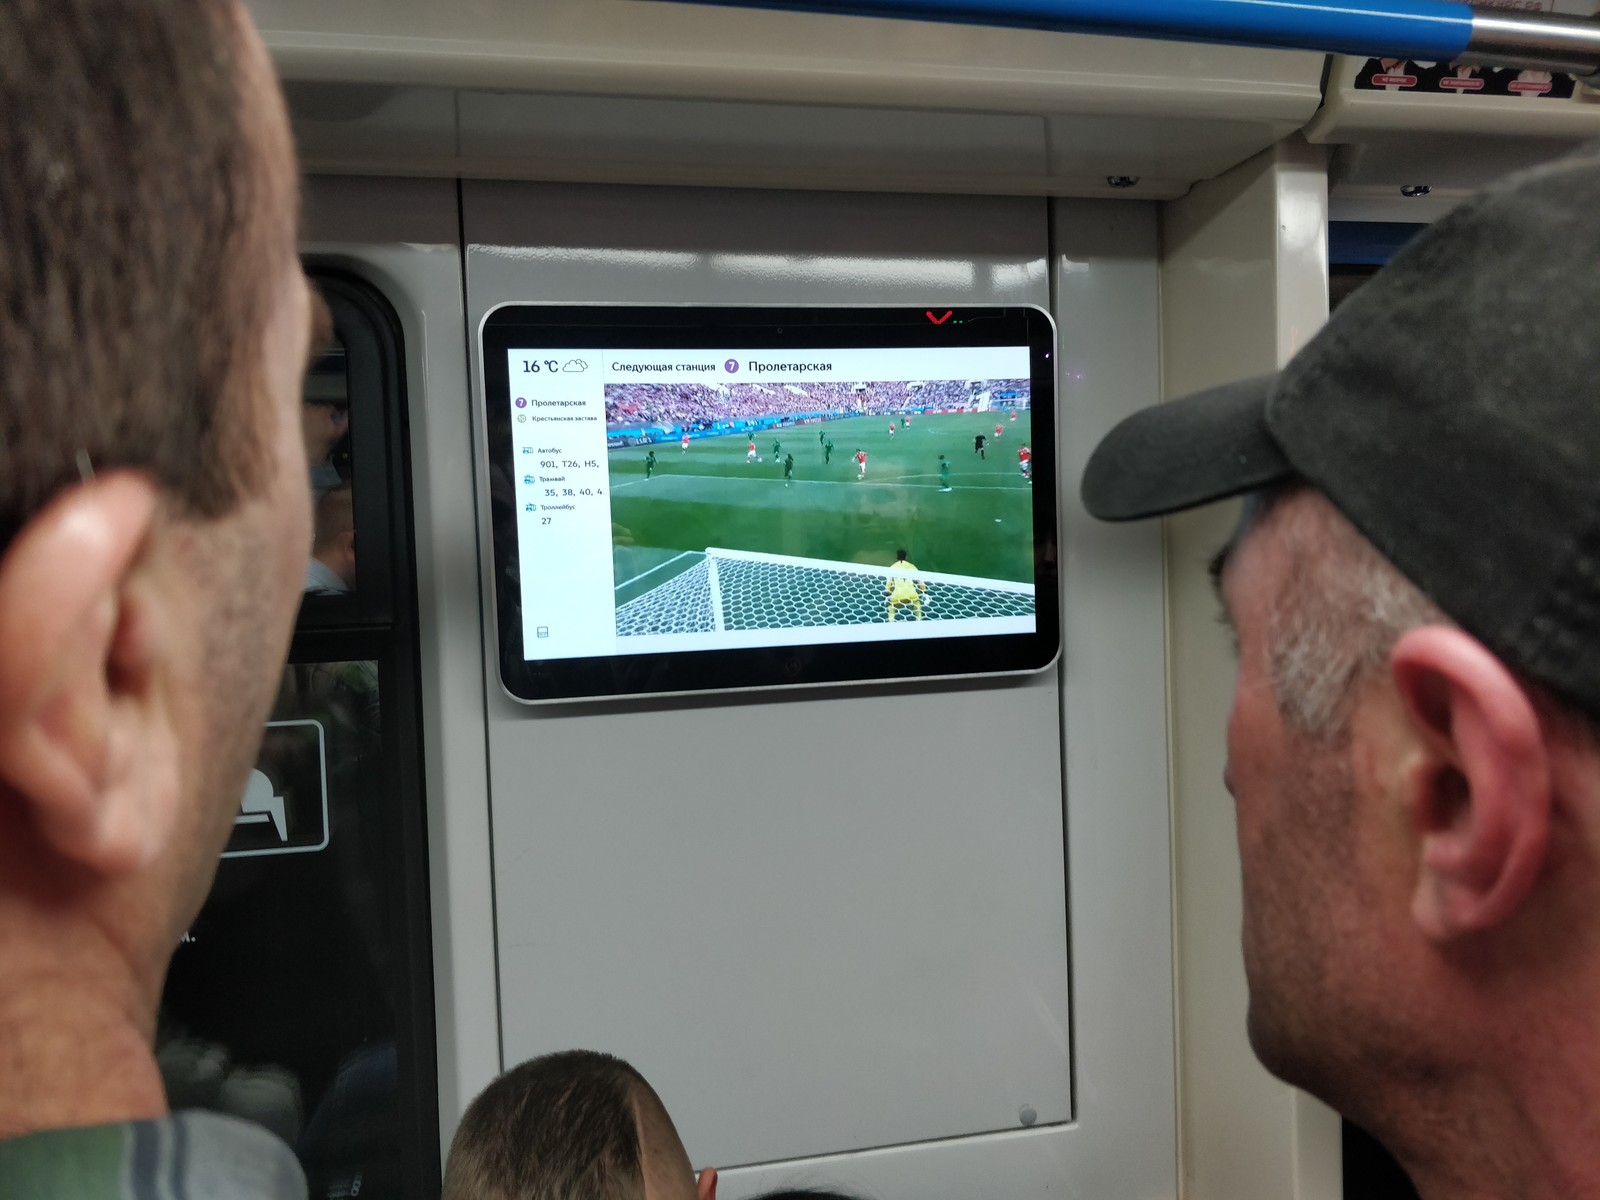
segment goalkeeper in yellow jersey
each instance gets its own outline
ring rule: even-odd
[[[891,622],[897,620],[897,612],[906,605],[910,605],[918,621],[923,620],[922,607],[923,596],[927,593],[927,584],[913,577],[918,568],[907,560],[907,552],[901,548],[897,553],[897,561],[888,568],[890,573],[886,580],[887,606],[887,619]]]

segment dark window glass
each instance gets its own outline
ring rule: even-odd
[[[352,416],[346,347],[339,341],[309,369],[305,380],[301,412],[303,441],[306,451],[314,517],[313,537],[304,591],[319,596],[350,595],[357,587],[355,560],[355,527]]]
[[[172,1108],[206,1107],[258,1122],[285,1140],[300,1157],[314,1200],[437,1200],[439,1151],[413,575],[402,417],[404,389],[397,320],[367,285],[343,275],[313,275],[333,315],[337,341],[306,375],[301,418],[317,526],[295,638],[255,768],[245,783],[211,895],[172,959],[158,1028],[157,1053]]]
[[[400,1067],[396,949],[404,945],[381,883],[402,874],[395,793],[384,769],[379,663],[356,660],[291,665],[207,904],[175,956],[164,1000],[158,1055],[173,1106],[210,1108],[261,1122],[296,1149],[317,1196],[401,1196]]]

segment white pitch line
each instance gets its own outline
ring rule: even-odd
[[[665,561],[615,586],[614,591],[619,591],[623,588],[641,579],[658,571],[680,559],[701,552],[695,551],[684,551]]]
[[[1022,491],[1013,483],[974,483],[968,483],[968,488],[992,488],[992,490],[1013,491]],[[901,475],[901,478],[940,478],[936,472],[926,472],[921,475]],[[915,486],[927,486],[925,485],[911,485]]]
[[[855,486],[863,483],[934,490],[942,490],[939,484],[920,484],[900,482],[906,478],[933,478],[934,476],[921,475],[887,480],[878,480],[869,475],[864,481],[858,477],[847,480],[823,480],[796,478],[789,481],[796,485],[825,486]],[[775,478],[668,474],[656,477],[663,480],[704,480],[731,481],[737,483],[765,483],[771,485],[782,485],[784,481],[781,476]],[[1025,492],[1031,490],[1022,485],[963,485],[954,490],[970,491],[979,490],[999,490]],[[628,483],[613,485],[613,491],[639,483],[644,480],[635,480]]]

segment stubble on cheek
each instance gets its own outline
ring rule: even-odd
[[[1341,951],[1349,948],[1359,907],[1351,904],[1356,887],[1351,778],[1346,745],[1293,734],[1284,741],[1283,787],[1272,798],[1272,818],[1241,829],[1241,851],[1246,857],[1244,955],[1250,990],[1249,1030],[1253,1049],[1272,1073],[1303,1086],[1321,1073],[1321,1060],[1342,1018],[1346,980],[1341,977]]]

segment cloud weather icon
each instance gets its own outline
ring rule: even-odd
[[[580,373],[588,370],[588,365],[586,361],[579,359],[571,359],[566,362],[562,368],[563,372],[574,373]]]

